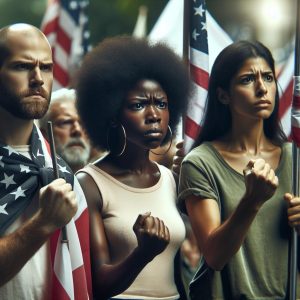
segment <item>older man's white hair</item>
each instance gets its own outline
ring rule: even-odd
[[[42,118],[38,120],[38,127],[46,131],[47,129],[47,123],[49,120],[50,119],[51,107],[54,103],[60,103],[70,101],[76,102],[76,92],[74,89],[62,88],[51,93],[51,101],[47,112]]]

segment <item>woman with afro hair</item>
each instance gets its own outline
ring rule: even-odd
[[[87,55],[79,71],[77,87],[78,101],[78,109],[84,125],[93,144],[108,151],[108,155],[79,171],[77,175],[86,196],[89,208],[92,269],[94,292],[97,299],[105,299],[115,296],[114,299],[184,299],[175,276],[177,272],[175,261],[176,254],[185,236],[184,224],[176,206],[176,185],[172,172],[168,169],[149,159],[150,150],[156,153],[161,145],[171,145],[174,132],[180,117],[184,110],[190,90],[189,75],[183,62],[168,48],[161,44],[150,45],[146,40],[123,36],[104,40]]]

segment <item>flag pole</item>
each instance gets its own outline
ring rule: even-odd
[[[289,282],[289,300],[296,300],[297,288],[297,256],[298,240],[298,236],[296,231],[293,227],[292,231],[290,247],[290,251]],[[298,167],[299,161],[299,150],[294,142],[293,141],[292,154],[292,162],[293,160],[292,167],[292,178],[293,190],[293,194],[297,196],[299,195],[299,173]]]
[[[182,51],[183,55],[183,59],[187,66],[188,64],[189,66],[189,35],[190,29],[189,31],[190,24],[189,17],[189,13],[190,7],[189,9],[190,1],[191,0],[184,0],[183,20],[183,47]]]
[[[190,0],[184,0],[183,13],[183,25],[182,23],[183,29],[183,33],[182,40],[183,38],[182,49],[182,57],[184,62],[189,69],[189,41],[190,23],[189,16],[190,4]],[[185,127],[185,121],[186,113],[185,111],[182,115],[182,139],[184,139]]]
[[[55,179],[57,179],[59,178],[59,174],[56,156],[56,152],[54,139],[53,134],[52,122],[50,121],[47,122],[48,128],[47,126],[49,139],[50,146],[53,169]],[[64,225],[61,230],[62,230],[62,236],[61,243],[66,243],[68,246],[68,238],[66,228]]]
[[[300,63],[298,57],[300,54],[300,0],[297,0],[297,9],[296,26],[295,49],[295,56],[294,63],[295,61],[294,74],[293,106],[292,111],[292,134],[293,138],[292,157],[293,161],[292,166],[292,188],[294,196],[299,196],[299,151],[300,141],[296,137],[293,131],[294,108],[299,107],[300,86],[299,88],[300,78]],[[290,255],[289,278],[289,300],[296,300],[297,296],[297,264],[298,236],[296,231],[293,227],[292,232],[290,250]]]
[[[136,38],[145,38],[147,34],[147,23],[148,7],[144,5],[139,6],[139,10],[137,20],[133,31],[132,36]]]

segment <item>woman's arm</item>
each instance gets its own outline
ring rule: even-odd
[[[186,207],[197,241],[200,251],[204,256],[208,265],[213,269],[220,271],[233,255],[238,251],[246,236],[249,228],[260,208],[274,193],[278,185],[278,180],[270,166],[261,159],[248,163],[247,176],[245,174],[246,192],[234,211],[228,219],[221,223],[219,207],[216,201],[212,199],[203,199],[194,195],[190,195],[185,199]]]
[[[246,205],[243,205],[244,201],[240,201],[240,203],[232,215],[222,224],[221,223],[219,207],[216,201],[212,199],[200,199],[199,197],[191,195],[185,200],[187,210],[191,223],[200,251],[204,256],[207,263],[212,269],[221,270],[228,261],[239,249],[243,242],[249,228],[258,211],[254,209],[251,212]]]
[[[94,293],[97,299],[106,299],[122,292],[129,287],[141,271],[153,258],[164,250],[168,244],[170,239],[169,232],[167,228],[162,221],[147,214],[138,216],[138,217],[133,229],[137,237],[138,245],[124,260],[117,264],[112,265],[110,261],[109,249],[106,237],[105,229],[101,215],[102,203],[102,197],[93,179],[88,175],[84,173],[78,173],[77,177],[85,194],[88,203],[90,222],[90,236],[91,262]]]
[[[289,225],[294,228],[297,232],[299,236],[300,234],[300,197],[296,197],[289,193],[287,193],[284,195],[284,199],[287,203],[288,204],[287,213]]]

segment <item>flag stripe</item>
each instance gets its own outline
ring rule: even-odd
[[[58,44],[57,43],[57,48],[56,46],[55,51],[56,65],[60,66],[60,68],[64,70],[68,70],[69,58],[69,56],[67,52]]]
[[[199,1],[189,1],[190,20],[189,39],[189,63],[191,78],[194,85],[196,87],[193,95],[189,101],[184,122],[185,124],[184,129],[185,139],[184,147],[186,152],[188,152],[192,145],[190,144],[191,140],[195,140],[200,132],[202,119],[206,100],[209,77],[208,69],[209,70],[208,42],[207,38],[206,17],[206,4],[204,0]],[[187,137],[189,138],[187,142]]]
[[[78,202],[78,211],[70,222],[66,225],[66,229],[70,247],[68,248],[66,243],[61,243],[61,230],[57,230],[50,238],[50,253],[53,266],[52,291],[52,300],[78,299],[83,300],[92,299],[90,264],[89,241],[89,221],[87,205],[83,192],[75,176],[73,175],[74,181],[73,188],[76,194]],[[52,167],[52,160],[48,150],[49,146],[44,139],[40,131],[38,129],[39,139],[43,141],[42,144],[46,167]]]
[[[281,98],[280,96],[279,111],[279,119],[282,119],[284,115],[290,108],[292,103],[293,91],[293,82],[292,77],[290,77],[290,81],[287,86],[287,87],[282,94]]]
[[[300,96],[295,95],[294,94],[293,99],[292,107],[296,109],[300,109]]]
[[[300,147],[300,128],[298,127],[292,126],[292,140],[296,143],[297,147]]]
[[[207,90],[208,88],[209,75],[207,71],[199,68],[195,66],[191,63],[190,64],[190,71],[192,79],[196,84]]]
[[[293,142],[298,146],[296,147],[300,147],[300,76],[294,76],[293,79],[293,100],[291,112],[291,126],[292,138]]]
[[[61,284],[59,280],[58,280],[56,276],[53,276],[52,283],[53,286],[55,287],[52,292],[52,300],[70,300],[69,296],[66,292],[64,288]]]
[[[58,17],[55,17],[55,18],[47,23],[43,29],[44,34],[48,37],[48,35],[52,33],[57,31],[58,23]]]
[[[74,32],[74,30],[76,30],[77,25],[79,22],[79,15],[78,13],[79,9],[74,9],[72,10],[68,7],[71,5],[70,0],[68,5],[62,5],[60,12],[59,20],[59,24],[62,29],[63,27],[63,29],[68,37],[72,40]],[[75,18],[73,17],[76,16]],[[75,11],[75,15],[74,13]]]
[[[71,48],[71,44],[72,42],[68,35],[67,35],[62,27],[59,27],[57,30],[57,41],[58,45],[62,48],[68,53],[70,53]]]
[[[190,58],[190,62],[194,62],[192,63],[199,68],[205,70],[208,74],[209,72],[209,65],[208,60],[209,62],[209,58],[208,54],[202,52],[198,50],[191,47],[189,48]]]
[[[200,126],[195,122],[187,116],[186,119],[186,124],[187,128],[185,134],[194,140],[196,139],[198,135],[200,130]]]
[[[290,137],[291,133],[291,105],[286,112],[281,118],[282,119],[280,119],[283,130],[287,137]]]
[[[67,249],[69,248],[68,247],[67,243],[63,242],[61,242],[62,238],[62,234],[60,233],[56,249],[53,269],[54,273],[54,278],[55,276],[62,286],[69,299],[74,300],[74,295],[73,272],[73,268],[71,261],[71,257],[72,253],[71,252],[72,248]],[[68,231],[68,240],[70,241],[73,237],[74,236],[70,236]],[[56,289],[56,286],[53,286],[54,289]]]
[[[54,77],[58,79],[58,83],[62,86],[67,86],[69,81],[69,77],[67,72],[63,68],[62,69],[60,65],[56,65],[56,66],[53,71],[53,73]]]
[[[58,17],[59,13],[60,6],[58,2],[60,1],[50,0],[50,2],[47,7],[46,13],[43,18],[41,27],[44,28],[45,28],[50,21]]]
[[[87,25],[88,19],[85,15],[85,11],[87,10],[88,0],[79,0],[75,1],[69,0],[52,0],[49,4],[42,23],[42,31],[44,32],[48,39],[53,51],[54,71],[53,73],[54,77],[53,90],[69,85],[71,76],[78,67],[83,55],[87,52],[88,46],[88,40],[89,34],[87,31]]]
[[[82,254],[85,268],[85,272],[87,289],[91,299],[92,291],[91,267],[90,254],[89,239],[89,235],[86,233],[89,232],[89,218],[88,211],[85,206],[80,207],[80,204],[78,208],[77,214],[80,213],[80,218],[75,215],[76,221],[76,226],[79,238]],[[76,274],[76,278],[81,278],[82,281],[82,274]],[[74,184],[75,184],[76,187],[77,182],[79,186],[79,184],[76,180]],[[76,288],[76,284],[74,283],[75,288]],[[82,211],[81,213],[79,212]]]
[[[87,288],[85,279],[83,282],[83,278],[84,280],[86,275],[85,271],[86,271],[83,265],[77,268],[78,269],[73,270],[73,279],[74,291],[75,299],[77,300],[86,299],[87,295],[86,294]]]

